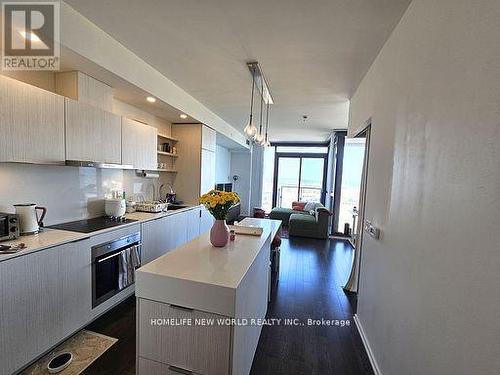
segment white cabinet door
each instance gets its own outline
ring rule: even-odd
[[[200,229],[201,209],[197,208],[186,212],[187,218],[187,242],[188,242],[197,237],[200,235]]]
[[[7,374],[12,373],[59,341],[62,337],[62,328],[60,324],[62,298],[59,293],[58,252],[52,249],[48,249],[0,263],[1,290],[0,339],[0,372]]]
[[[123,117],[122,120],[122,163],[132,165],[137,169],[153,170],[157,170],[157,128]]]
[[[172,244],[174,249],[186,243],[187,241],[187,229],[188,219],[187,212],[182,212],[169,216],[172,233]]]
[[[195,310],[186,309],[176,306],[147,300],[140,298],[138,301],[139,305],[138,328],[138,356],[161,363],[175,366],[186,370],[178,372],[189,374],[191,369],[193,374],[219,375],[230,374],[229,368],[231,349],[231,326],[214,324],[215,325],[167,326],[154,326],[149,323],[156,317],[168,319],[200,321],[204,319],[208,321],[224,318],[222,316]],[[145,375],[148,368],[140,370],[139,375]]]
[[[171,225],[174,215],[151,221],[142,224],[142,263],[143,265],[163,255],[174,248],[173,232],[172,231]]]
[[[201,171],[200,194],[203,194],[215,188],[215,152],[203,149],[201,151]]]
[[[71,160],[95,161],[109,163],[121,163],[121,117],[112,113],[67,98],[65,99],[66,109],[65,115],[66,137],[66,159]]]
[[[91,319],[92,307],[91,291],[92,285],[91,277],[92,273],[91,262],[91,248],[89,240],[87,239],[63,245],[58,248],[60,269],[59,273],[60,293],[62,300],[61,323],[64,337],[68,336],[83,326]]]
[[[0,374],[11,374],[56,344],[62,339],[88,323],[91,309],[91,285],[90,248],[86,239],[78,242],[67,244],[0,262],[0,333]]]
[[[200,234],[201,234],[211,229],[212,226],[214,222],[214,218],[206,208],[202,207],[201,209],[200,228]]]
[[[65,159],[64,126],[64,98],[60,96],[27,84],[0,75],[0,162],[23,162],[49,164],[63,164]]]
[[[210,128],[205,125],[202,125],[202,148],[207,150],[214,151],[215,153],[216,147],[216,131]]]

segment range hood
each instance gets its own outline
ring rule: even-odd
[[[108,163],[91,161],[77,160],[66,160],[65,163],[66,166],[79,167],[87,167],[99,169],[134,169],[133,165],[123,164]]]

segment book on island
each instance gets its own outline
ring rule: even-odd
[[[237,225],[229,225],[229,229],[234,231],[237,234],[252,235],[257,236],[261,236],[263,232],[263,227],[256,226],[250,225],[243,225],[239,224]]]

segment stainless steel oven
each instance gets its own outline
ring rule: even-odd
[[[99,245],[94,246],[91,250],[92,258],[92,307],[94,308],[122,290],[135,282],[135,270],[141,266],[141,234],[139,232]]]

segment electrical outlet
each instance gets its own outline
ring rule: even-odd
[[[380,229],[376,227],[368,220],[365,221],[365,226],[364,228],[367,233],[372,237],[378,240],[380,237]]]

